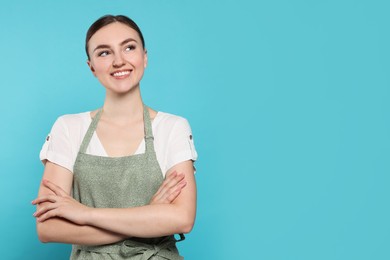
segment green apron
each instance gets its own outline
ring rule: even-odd
[[[154,149],[153,136],[150,116],[147,108],[144,104],[145,153],[121,157],[105,157],[86,154],[86,150],[92,137],[102,113],[102,109],[97,113],[93,119],[83,140],[74,165],[73,197],[81,203],[90,207],[101,208],[127,208],[147,205],[162,183],[163,177]],[[170,259],[174,260],[185,259],[180,256],[176,247],[175,243],[184,239],[184,235],[180,235],[181,239],[177,240],[173,236],[169,236],[156,238],[131,238],[112,244],[95,246],[73,245],[70,259],[135,259],[144,260],[151,259],[155,260],[160,259]]]

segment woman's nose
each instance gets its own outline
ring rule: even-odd
[[[113,62],[113,67],[117,68],[123,66],[124,64],[124,60],[121,54],[122,53],[117,53],[119,54],[115,54]]]

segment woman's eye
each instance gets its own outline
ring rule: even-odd
[[[130,45],[128,46],[127,46],[125,50],[128,51],[134,50],[136,47],[135,45]]]
[[[109,53],[109,51],[102,51],[98,53],[99,58],[100,57],[104,57],[108,55]]]

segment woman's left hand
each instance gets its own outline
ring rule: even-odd
[[[183,173],[179,174],[175,171],[166,176],[166,177],[164,181],[157,191],[154,195],[149,203],[149,205],[158,204],[169,204],[173,202],[178,196],[181,192],[181,191],[186,185],[185,177]]]
[[[80,203],[74,199],[58,186],[51,182],[47,180],[43,180],[42,182],[44,186],[51,190],[55,194],[45,195],[41,196],[32,201],[32,204],[37,205],[44,203],[44,205],[41,205],[37,211],[33,214],[39,222],[43,222],[50,218],[59,217],[64,218],[76,224],[82,225],[86,224],[90,213],[92,209]]]

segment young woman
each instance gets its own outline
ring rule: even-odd
[[[157,112],[143,104],[140,91],[140,82],[147,64],[147,53],[142,33],[136,24],[128,17],[107,15],[97,20],[88,30],[86,40],[87,63],[92,73],[106,89],[106,95],[103,107],[95,111],[62,116],[57,119],[39,155],[45,166],[43,177],[38,196],[32,203],[38,207],[34,215],[37,220],[37,230],[39,238],[42,242],[56,242],[73,244],[71,259],[182,259],[175,245],[177,241],[172,234],[180,234],[180,240],[184,239],[183,233],[190,232],[194,224],[196,209],[196,189],[193,162],[198,158],[194,148],[190,126],[184,118],[161,112]]]

